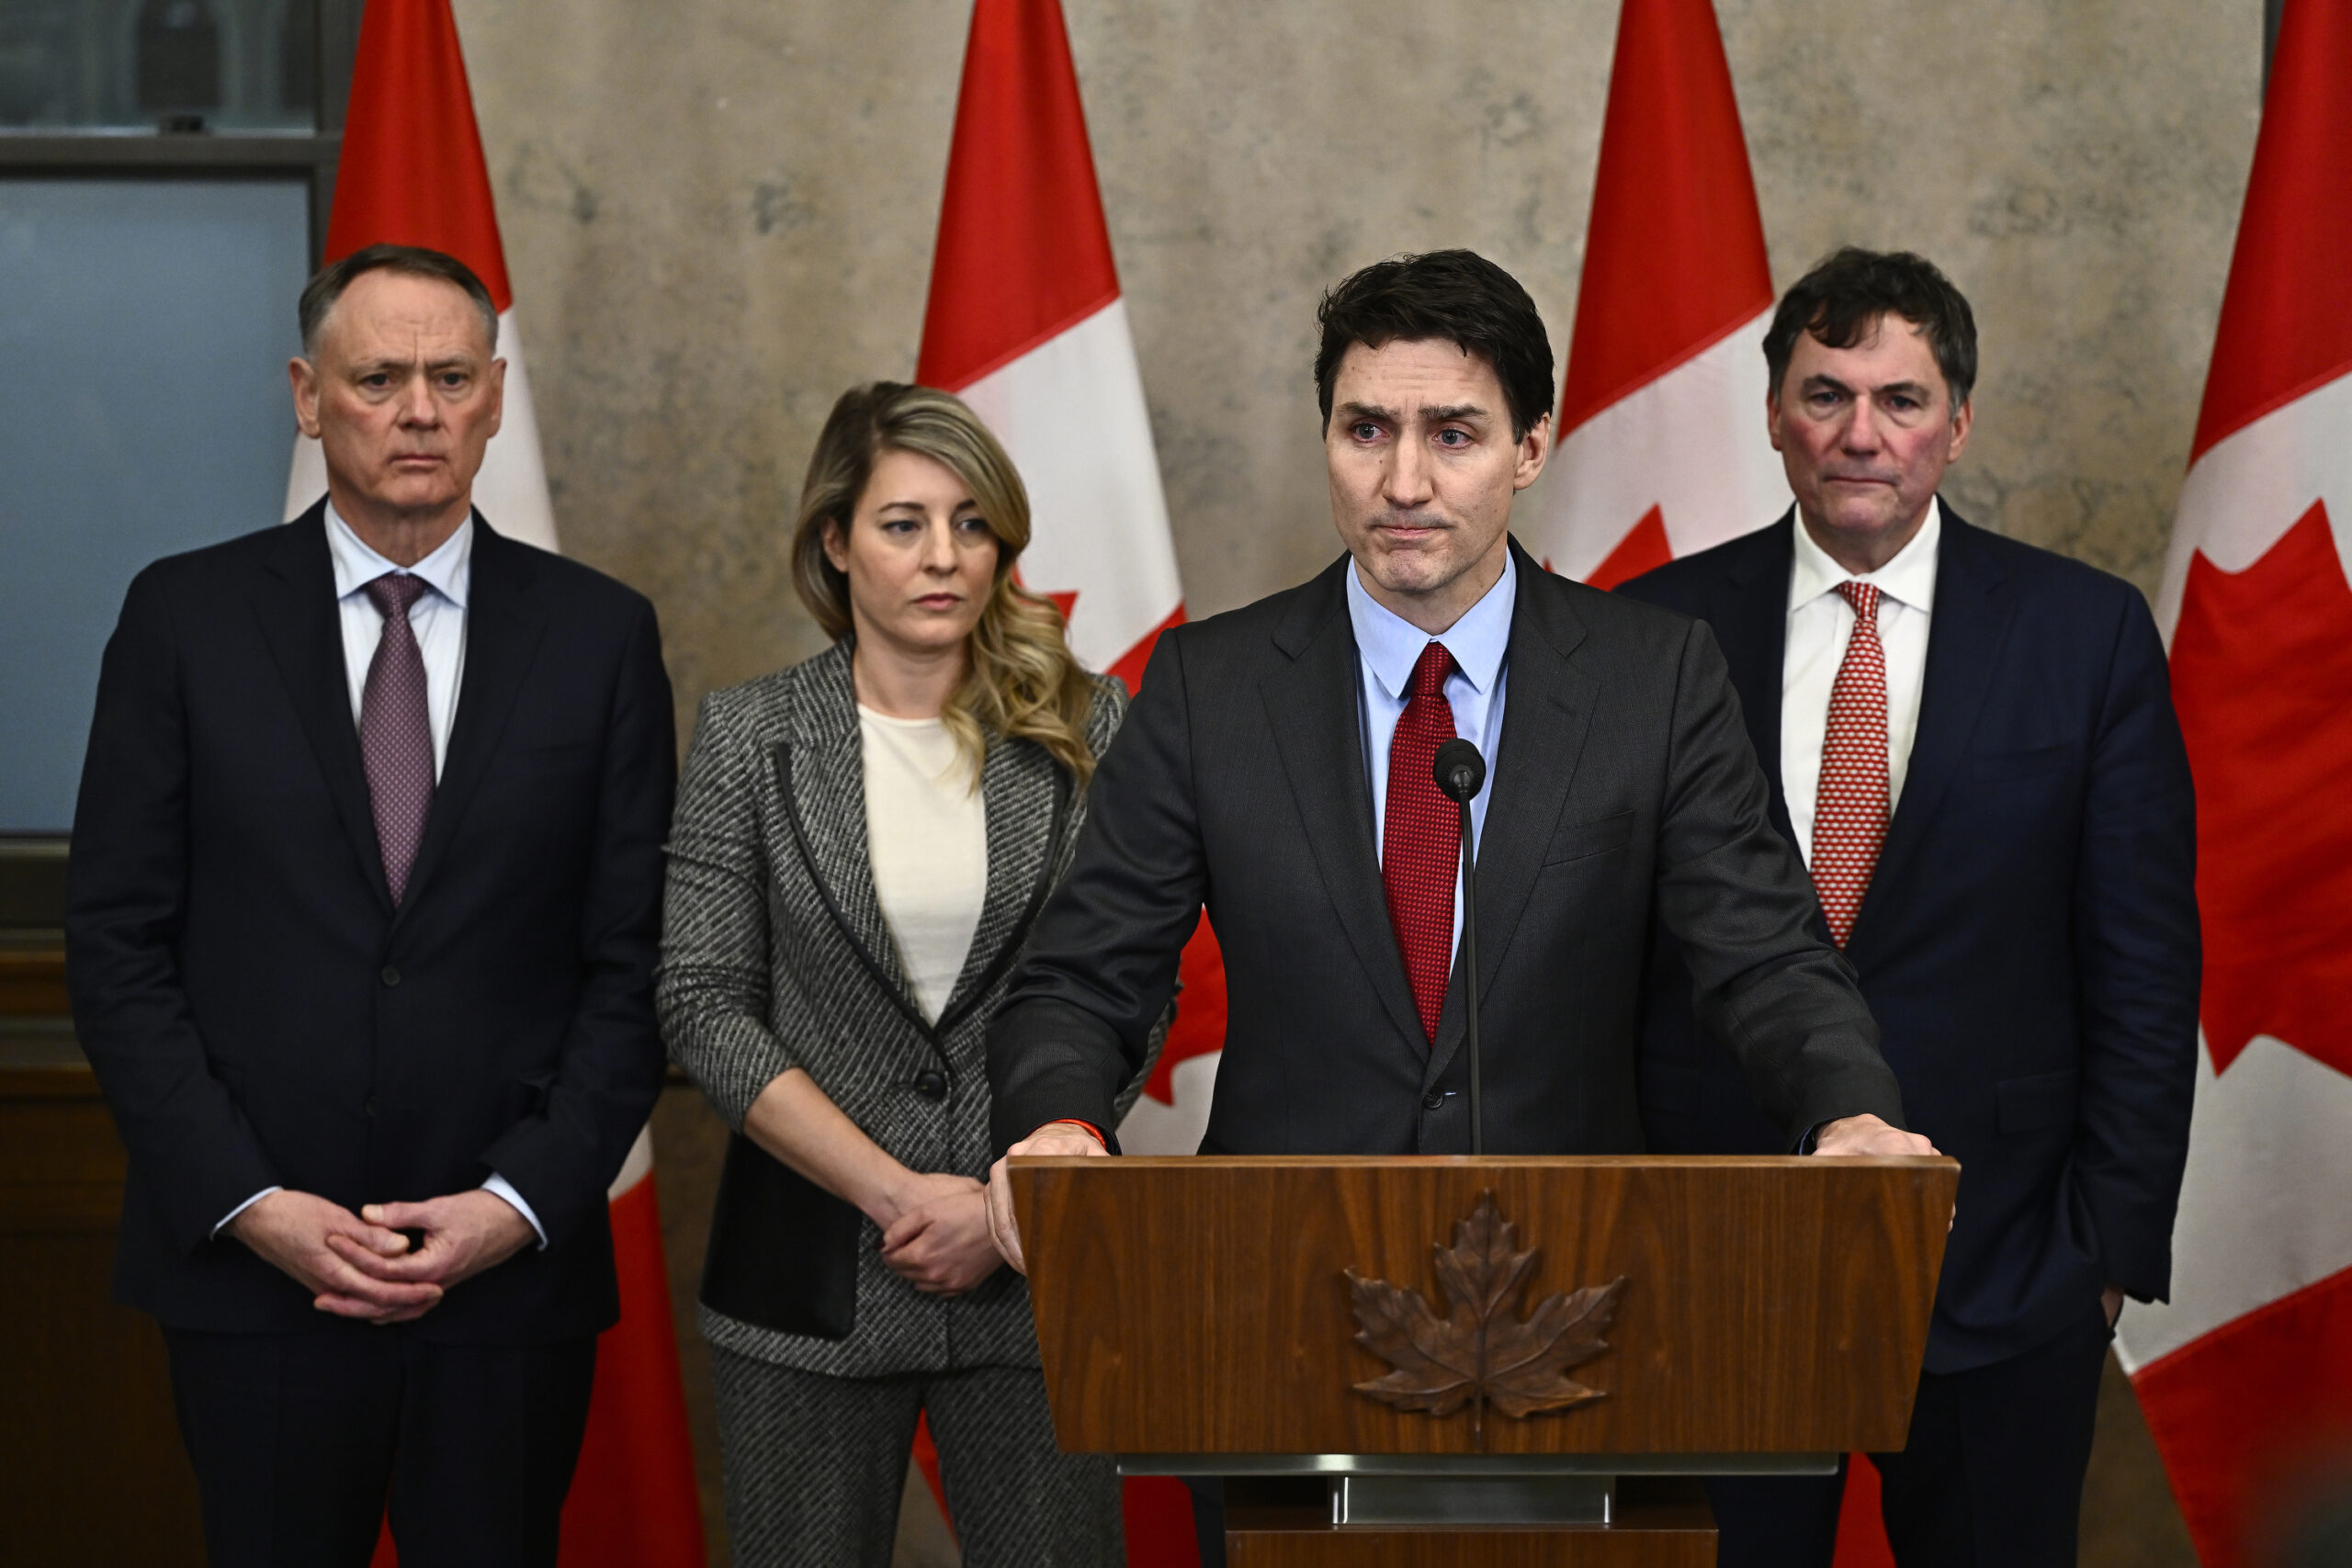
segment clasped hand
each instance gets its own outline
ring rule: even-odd
[[[357,1213],[315,1194],[283,1190],[258,1200],[230,1223],[229,1233],[312,1292],[316,1310],[380,1325],[412,1321],[435,1307],[453,1286],[511,1258],[536,1238],[531,1225],[512,1204],[487,1190],[478,1190],[425,1201],[367,1205]],[[422,1241],[414,1247],[404,1231],[422,1232]]]
[[[979,1182],[968,1177],[941,1173],[913,1176],[902,1192],[894,1194],[895,1214],[885,1224],[881,1243],[882,1262],[923,1293],[949,1296],[963,1294],[984,1281],[1003,1262],[990,1236],[985,1190]]]

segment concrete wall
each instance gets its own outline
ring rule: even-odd
[[[702,692],[806,657],[820,640],[789,592],[782,535],[818,423],[843,386],[913,368],[967,11],[967,0],[710,0],[687,7],[580,0],[557,11],[512,0],[458,0],[567,548],[651,592],[660,605],[684,719]],[[1779,285],[1839,242],[1915,248],[1938,260],[1974,300],[1984,344],[1976,439],[1949,488],[1971,519],[2092,560],[2153,591],[2194,419],[2258,115],[2260,0],[1986,0],[1950,6],[1800,0],[1718,0]],[[1528,284],[1566,355],[1612,42],[1613,0],[1453,0],[1415,8],[1330,0],[1064,0],[1159,442],[1188,602],[1198,616],[1297,581],[1333,555],[1309,375],[1314,299],[1345,271],[1394,251],[1464,243],[1491,254]],[[2125,1393],[2110,1400],[2086,1518],[2086,1562],[2179,1562],[2187,1550]],[[708,1135],[680,1111],[667,1113],[674,1146]]]
[[[818,636],[790,597],[779,540],[818,423],[844,385],[912,372],[967,12],[964,0],[647,6],[584,0],[554,13],[514,0],[458,4],[568,547],[654,593],[683,700],[813,652]],[[2152,590],[2192,424],[2257,115],[2259,0],[1982,0],[1965,7],[1720,0],[1723,28],[1747,123],[1777,283],[1840,241],[1917,248],[1942,263],[1976,303],[1984,347],[1977,440],[1951,488],[1972,518],[2110,567]],[[1315,296],[1347,269],[1393,251],[1465,243],[1493,254],[1529,285],[1566,356],[1613,36],[1611,0],[1464,0],[1421,7],[1368,7],[1340,0],[1066,0],[1106,203],[1157,429],[1187,596],[1195,615],[1235,605],[1304,577],[1335,550],[1321,486],[1308,368]]]

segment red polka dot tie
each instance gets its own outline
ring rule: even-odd
[[[1455,663],[1442,643],[1427,645],[1412,671],[1407,705],[1394,729],[1390,748],[1383,838],[1382,872],[1392,926],[1426,1037],[1433,1043],[1450,976],[1455,891],[1460,867],[1459,807],[1439,790],[1432,774],[1437,746],[1456,735],[1453,715],[1442,688]]]
[[[427,587],[423,580],[408,573],[389,573],[365,584],[365,591],[385,619],[364,684],[359,733],[381,856],[393,904],[401,902],[435,790],[435,771],[425,675],[420,650],[409,621],[409,611]]]
[[[1873,585],[1849,581],[1838,588],[1852,608],[1856,622],[1830,695],[1812,841],[1811,874],[1836,945],[1846,946],[1886,837],[1890,799],[1885,664],[1877,622],[1881,591]]]

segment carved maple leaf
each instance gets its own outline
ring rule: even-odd
[[[1356,1391],[1400,1408],[1444,1417],[1470,1404],[1474,1409],[1474,1438],[1483,1446],[1483,1406],[1487,1403],[1514,1418],[1595,1401],[1606,1394],[1566,1377],[1566,1371],[1601,1355],[1626,1279],[1544,1297],[1524,1320],[1510,1312],[1533,1269],[1538,1251],[1515,1248],[1515,1226],[1502,1219],[1490,1192],[1485,1192],[1471,1217],[1455,1224],[1453,1247],[1433,1247],[1434,1266],[1450,1308],[1441,1318],[1419,1291],[1346,1272],[1359,1329],[1355,1341],[1392,1365],[1389,1374],[1352,1385]]]

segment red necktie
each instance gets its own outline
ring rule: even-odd
[[[1882,591],[1873,585],[1849,581],[1838,588],[1854,611],[1855,625],[1830,695],[1813,836],[1811,872],[1835,944],[1846,946],[1886,837],[1890,798],[1885,663],[1876,617]]]
[[[359,734],[384,868],[393,904],[400,905],[421,839],[435,784],[425,672],[408,612],[427,587],[423,579],[405,573],[388,573],[366,584],[365,591],[385,619],[363,688]]]
[[[1455,890],[1460,869],[1459,807],[1439,790],[1432,773],[1437,746],[1455,736],[1453,716],[1442,688],[1455,663],[1442,643],[1427,645],[1412,671],[1408,703],[1394,729],[1390,749],[1383,840],[1382,872],[1392,926],[1426,1037],[1434,1042],[1450,976]]]

